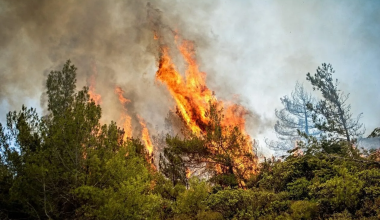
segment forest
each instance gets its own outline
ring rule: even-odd
[[[334,70],[330,64],[321,64],[314,75],[307,73],[307,79],[317,91],[321,92],[323,98],[319,102],[298,83],[292,95],[281,98],[284,108],[275,112],[278,120],[274,128],[279,136],[279,141],[267,144],[286,152],[283,157],[258,158],[254,151],[255,144],[248,141],[246,136],[238,126],[225,126],[223,109],[215,102],[210,101],[204,116],[207,122],[202,124],[204,132],[198,133],[184,127],[181,134],[167,134],[162,137],[165,147],[158,158],[154,158],[144,142],[138,138],[124,138],[125,131],[114,122],[100,124],[102,109],[90,96],[88,87],[76,90],[76,67],[68,60],[60,71],[51,71],[46,80],[48,110],[45,115],[39,115],[35,108],[23,106],[21,110],[9,112],[6,116],[6,124],[0,124],[0,219],[7,219],[378,219],[380,215],[380,151],[356,148],[357,138],[364,133],[359,117],[352,117],[348,97],[339,88],[338,81],[333,79]],[[380,137],[380,127],[371,132],[370,138]],[[177,116],[177,120],[186,120]]]

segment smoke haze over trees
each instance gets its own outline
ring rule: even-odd
[[[99,123],[102,110],[90,97],[88,87],[76,91],[76,67],[68,60],[60,71],[52,71],[48,74],[46,83],[47,91],[48,110],[46,115],[40,116],[35,109],[23,106],[21,110],[7,113],[7,125],[0,125],[0,218],[5,219],[181,219],[331,219],[377,219],[380,213],[378,188],[380,187],[380,157],[378,151],[365,151],[353,148],[346,140],[331,141],[327,139],[318,140],[312,136],[304,136],[309,140],[299,143],[302,154],[292,152],[281,161],[274,158],[256,162],[254,155],[244,154],[245,139],[238,127],[222,127],[219,121],[223,118],[222,111],[210,105],[210,125],[203,137],[189,131],[184,134],[185,138],[167,136],[166,141],[167,146],[161,158],[160,171],[155,167],[146,144],[135,138],[123,139],[124,131],[113,122],[108,125]],[[239,163],[250,158],[254,160],[247,167],[241,167]],[[202,168],[210,174],[199,172],[196,168]],[[378,133],[375,129],[372,136]]]
[[[273,2],[255,1],[174,1],[170,0],[90,1],[60,1],[38,0],[22,1],[0,0],[0,219],[378,219],[380,215],[380,153],[379,149],[380,69],[380,16],[380,3],[373,1],[327,1],[313,0],[296,3],[290,0]],[[276,141],[276,130],[280,138],[287,141],[287,152],[279,158],[270,155],[277,153],[262,144],[264,139]],[[375,145],[375,149],[361,149],[356,139],[363,135]],[[323,62],[331,62],[338,71],[334,72],[330,64],[322,64],[315,75],[307,74]],[[361,122],[367,129],[365,134],[361,129]]]
[[[313,113],[307,106],[311,104],[316,103],[316,99],[309,93],[305,89],[303,85],[298,82],[297,81],[294,91],[292,91],[291,96],[285,96],[280,99],[283,105],[283,108],[279,110],[275,109],[275,114],[278,120],[274,126],[277,136],[280,141],[267,141],[267,143],[271,148],[276,149],[288,150],[293,149],[296,144],[296,142],[301,140],[306,141],[302,136],[302,132],[308,136],[317,136],[321,133],[316,127],[313,121],[312,117]]]
[[[272,113],[275,108],[280,109],[282,104],[276,101],[290,91],[295,81],[304,79],[304,74],[326,60],[334,64],[343,90],[351,94],[353,115],[364,112],[363,120],[369,133],[378,125],[371,118],[376,116],[380,104],[376,101],[367,106],[361,99],[371,96],[375,100],[379,100],[376,90],[380,82],[377,74],[380,68],[377,61],[379,40],[377,11],[379,4],[372,2],[353,1],[349,4],[334,2],[307,2],[294,6],[287,1],[268,4],[252,1],[237,3],[222,3],[218,1],[173,2],[169,1],[155,1],[151,4],[161,11],[163,22],[172,28],[177,29],[186,37],[196,42],[199,60],[207,76],[210,87],[219,96],[229,98],[238,94],[241,103],[249,107],[252,113],[248,121],[250,134],[257,137],[274,137],[273,126],[276,120]],[[88,78],[94,74],[97,82],[96,91],[104,96],[103,104],[114,108],[104,109],[103,116],[106,120],[115,120],[121,107],[113,93],[114,84],[122,87],[128,97],[134,100],[129,106],[132,112],[138,112],[148,122],[147,126],[152,129],[163,124],[162,119],[146,109],[155,107],[158,115],[166,115],[173,103],[167,96],[165,89],[156,85],[153,79],[155,60],[151,44],[152,40],[146,17],[146,1],[110,2],[99,1],[85,2],[67,2],[35,1],[19,2],[2,0],[1,4],[0,18],[2,22],[0,37],[2,51],[0,63],[0,93],[1,105],[0,110],[4,115],[10,109],[19,109],[24,102],[37,106],[37,111],[41,112],[47,109],[46,100],[40,95],[44,88],[44,78],[50,70],[59,66],[62,61],[70,58],[82,72],[77,77],[79,86],[88,85]],[[366,56],[359,56],[358,51],[366,51]],[[334,8],[340,8],[340,13],[335,13]],[[344,64],[351,63],[350,69]],[[239,77],[232,73],[239,72]],[[5,116],[0,121],[5,122]],[[366,63],[365,67],[359,63]]]

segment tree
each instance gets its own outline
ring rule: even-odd
[[[289,140],[293,141],[301,139],[299,132],[305,133],[306,135],[317,136],[320,132],[315,126],[312,120],[312,111],[306,107],[310,103],[316,103],[316,99],[311,96],[311,94],[306,92],[302,84],[299,84],[297,81],[295,88],[290,97],[284,96],[281,100],[284,108],[280,110],[275,109],[275,114],[278,119],[274,127],[276,132],[281,140]]]
[[[316,89],[320,91],[324,99],[320,101],[315,105],[309,105],[309,108],[314,111],[313,120],[316,124],[316,127],[322,131],[327,132],[329,137],[333,138],[344,139],[348,142],[352,142],[352,139],[364,133],[363,124],[359,123],[361,115],[360,113],[357,118],[352,118],[351,107],[346,102],[350,94],[345,95],[342,91],[338,89],[338,80],[333,81],[332,74],[335,72],[331,64],[323,63],[321,67],[319,67],[313,77],[310,73],[307,73],[307,80],[311,82],[314,90]],[[318,117],[319,113],[322,117]]]
[[[160,154],[159,164],[160,172],[165,175],[165,177],[169,179],[172,182],[173,186],[179,183],[186,185],[187,181],[186,174],[186,168],[183,160],[179,153],[180,152],[173,152],[177,149],[175,148],[171,148],[169,147],[164,149],[163,153]]]
[[[168,135],[166,141],[170,152],[176,154],[180,158],[187,168],[193,171],[197,170],[209,177],[211,182],[219,184],[223,186],[243,186],[256,167],[256,158],[253,153],[252,148],[252,144],[247,137],[240,131],[238,127],[227,127],[220,125],[223,117],[222,110],[218,108],[217,104],[210,103],[210,107],[205,116],[209,118],[209,122],[206,126],[206,132],[199,135],[193,134],[185,134],[183,138]]]
[[[52,71],[48,76],[47,84],[48,106],[49,113],[42,117],[37,116],[36,109],[23,107],[19,112],[14,111],[7,114],[7,123],[5,128],[0,123],[0,219],[76,219],[80,218],[107,219],[111,218],[122,219],[142,219],[148,217],[155,218],[161,203],[160,195],[154,195],[152,186],[153,178],[149,164],[145,159],[144,146],[137,140],[123,141],[123,131],[113,122],[109,125],[100,126],[101,108],[90,99],[87,86],[76,92],[76,69],[68,60],[60,71]]]
[[[99,124],[102,109],[89,100],[88,87],[76,92],[76,68],[68,60],[60,71],[51,71],[47,80],[48,109],[49,113],[42,117],[38,116],[35,109],[23,107],[20,112],[8,112],[7,117],[7,128],[1,130],[1,148],[4,163],[8,168],[13,179],[9,193],[10,197],[19,207],[15,211],[31,218],[71,218],[80,205],[72,190],[84,184],[88,176],[87,156],[89,155],[89,150],[94,148],[99,142],[97,135],[101,128]],[[20,216],[10,216],[15,219]]]
[[[368,138],[372,138],[379,137],[380,135],[380,127],[378,127],[374,129],[368,137]]]
[[[70,106],[73,103],[76,86],[76,72],[77,68],[73,65],[71,65],[71,61],[69,59],[63,67],[62,71],[51,71],[46,82],[48,99],[48,110],[51,111],[54,116],[65,112]]]

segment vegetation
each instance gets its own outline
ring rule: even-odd
[[[309,93],[305,89],[303,85],[297,82],[294,91],[292,91],[291,96],[285,96],[280,99],[282,104],[284,107],[279,110],[275,109],[275,114],[278,120],[276,122],[274,129],[279,140],[280,141],[267,141],[267,144],[273,149],[280,151],[284,151],[291,150],[297,141],[306,141],[301,134],[302,133],[308,136],[318,137],[322,132],[318,129],[313,121],[313,112],[307,107],[311,104],[316,104],[316,99]]]
[[[113,121],[108,125],[100,125],[101,108],[89,99],[88,88],[76,91],[76,68],[68,61],[61,71],[52,71],[47,78],[48,114],[40,117],[33,108],[22,107],[21,111],[7,113],[7,125],[0,125],[0,219],[7,219],[380,219],[380,159],[376,152],[365,152],[355,148],[345,139],[332,140],[326,138],[318,139],[303,133],[305,141],[299,144],[299,148],[289,151],[289,155],[282,160],[272,158],[261,161],[257,167],[252,167],[255,172],[247,178],[232,158],[240,155],[248,161],[254,161],[253,155],[241,155],[239,148],[244,143],[244,136],[235,128],[230,128],[229,132],[222,132],[220,124],[221,112],[212,106],[209,113],[212,119],[207,132],[204,136],[189,135],[183,138],[167,136],[167,147],[162,153],[160,161],[159,172],[151,167],[145,148],[138,139],[123,140],[123,132]],[[186,175],[188,165],[200,164],[205,164],[204,170],[206,174],[195,175],[189,179]],[[336,119],[326,118],[329,126]],[[373,132],[373,137],[378,136],[378,129]],[[209,147],[217,142],[221,145]],[[222,172],[214,172],[220,168]]]
[[[313,77],[309,72],[307,75],[307,80],[310,81],[314,88],[320,91],[324,99],[320,101],[315,107],[311,103],[308,107],[316,112],[313,118],[317,128],[326,133],[329,138],[340,139],[344,138],[348,142],[355,141],[352,139],[364,133],[363,126],[359,121],[361,114],[356,118],[352,118],[352,113],[350,112],[351,106],[346,103],[349,95],[345,95],[342,91],[338,89],[338,80],[333,81],[332,74],[335,72],[331,64],[323,63],[321,67],[319,67]],[[322,115],[322,118],[317,116]]]
[[[307,135],[316,136],[321,133],[315,126],[312,120],[312,111],[309,110],[307,106],[316,102],[310,93],[306,92],[302,84],[300,84],[297,82],[294,90],[291,95],[291,97],[285,96],[281,99],[284,108],[280,110],[275,109],[275,114],[278,119],[276,123],[274,128],[280,139],[285,140],[296,140],[301,138],[298,131],[304,132]]]

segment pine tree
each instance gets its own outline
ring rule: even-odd
[[[311,94],[306,92],[302,84],[299,84],[297,81],[295,88],[290,97],[284,96],[281,100],[284,108],[280,110],[275,109],[275,113],[278,120],[275,125],[275,130],[281,140],[298,140],[302,137],[299,135],[299,131],[305,133],[306,135],[317,136],[320,132],[315,126],[312,120],[312,111],[307,108],[307,105],[311,103],[316,103],[316,99],[311,96]]]
[[[184,138],[174,137],[168,136],[167,140],[167,144],[171,151],[179,156],[185,165],[185,167],[209,177],[210,181],[225,186],[243,186],[249,175],[253,173],[256,166],[256,158],[252,151],[246,148],[253,148],[246,136],[236,127],[225,127],[220,124],[223,117],[222,110],[215,104],[210,104],[210,108],[206,115],[210,120],[206,128],[206,132],[200,135],[190,134],[186,134]]]
[[[318,67],[316,74],[313,77],[309,72],[306,79],[312,83],[314,91],[316,89],[320,91],[324,99],[320,101],[315,105],[308,105],[315,112],[313,119],[316,124],[316,127],[322,131],[326,132],[330,138],[344,139],[348,142],[351,142],[355,138],[364,133],[363,124],[359,122],[361,114],[359,114],[356,119],[352,117],[351,106],[345,102],[348,100],[349,95],[345,95],[342,91],[338,89],[338,80],[333,80],[332,75],[335,72],[331,64],[323,63],[321,67]],[[320,114],[323,117],[319,117]]]

